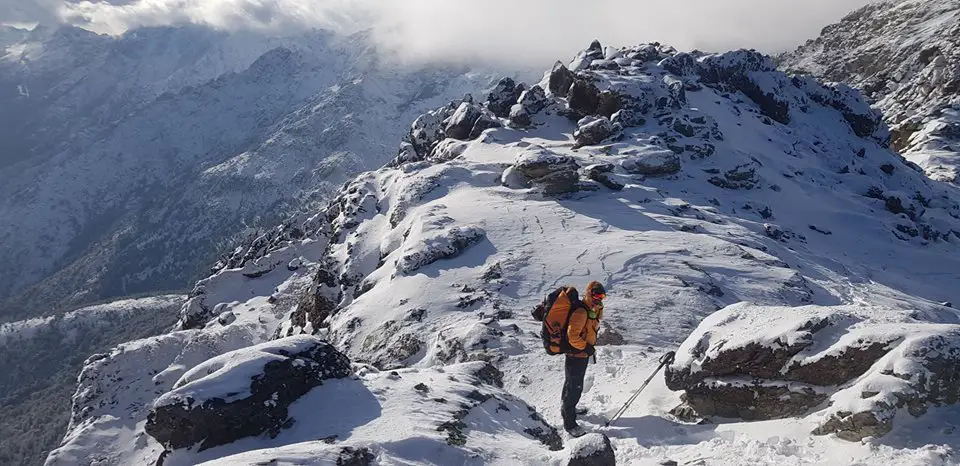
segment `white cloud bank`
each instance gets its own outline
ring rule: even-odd
[[[468,60],[483,59],[498,63],[543,66],[559,58],[565,59],[597,37],[606,45],[628,45],[656,40],[682,49],[723,50],[740,47],[753,48],[770,53],[790,49],[817,35],[823,26],[837,21],[848,12],[863,5],[870,0],[430,0],[114,0],[109,2],[87,0],[60,4],[55,13],[62,20],[102,32],[117,33],[134,27],[179,24],[199,24],[221,29],[257,29],[279,34],[317,27],[349,32],[371,27],[379,44],[392,55],[421,60]],[[5,2],[22,2],[26,0],[0,0],[0,9]]]

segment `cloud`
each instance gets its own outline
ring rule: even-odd
[[[598,37],[604,44],[619,46],[659,40],[681,49],[722,50],[745,47],[772,53],[789,49],[818,34],[821,27],[838,20],[846,13],[865,4],[870,0],[636,0],[216,0],[118,0],[125,3],[84,0],[63,3],[55,10],[62,20],[103,32],[116,33],[135,27],[180,24],[199,24],[221,29],[252,29],[275,33],[295,32],[316,27],[348,32],[370,28],[384,53],[412,60],[471,61],[481,59],[501,64],[543,67],[557,59],[566,59]]]

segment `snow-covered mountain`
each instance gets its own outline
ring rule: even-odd
[[[946,302],[960,300],[960,188],[933,180],[887,147],[888,128],[855,89],[777,72],[769,58],[748,50],[717,54],[683,53],[656,43],[618,49],[594,43],[567,65],[559,63],[534,86],[503,79],[484,101],[455,101],[415,118],[392,163],[347,182],[329,205],[247,243],[222,260],[218,272],[198,283],[180,312],[179,331],[127,343],[89,359],[79,378],[68,434],[46,464],[444,464],[750,464],[956,464],[960,314]],[[545,354],[530,309],[561,283],[582,286],[594,278],[609,290],[596,361],[588,367],[583,424],[599,430],[606,413],[619,407],[654,369],[661,354],[681,346],[666,382],[658,377],[616,424],[576,440],[557,432],[563,361]],[[787,409],[756,411],[750,401],[777,391]],[[730,339],[731,360],[748,361],[723,369],[724,342],[711,336]],[[939,339],[943,365],[934,366],[928,338]],[[913,387],[938,393],[896,401]],[[690,423],[678,420],[699,415],[716,422]],[[870,427],[853,422],[880,415]],[[809,373],[832,368],[817,381]]]
[[[36,28],[27,39],[8,47],[0,63],[0,132],[3,179],[0,190],[0,232],[0,303],[6,298],[5,315],[32,316],[49,307],[65,307],[107,297],[182,287],[208,271],[222,245],[321,201],[350,175],[380,165],[408,121],[423,111],[491,84],[490,77],[460,68],[433,66],[416,69],[380,62],[366,32],[343,38],[321,30],[285,38],[264,38],[251,33],[221,33],[198,27],[137,29],[117,38],[97,35],[78,28],[64,27],[53,30]]]
[[[0,422],[0,465],[41,464],[47,454],[63,437],[69,418],[69,406],[77,375],[87,357],[128,340],[156,335],[169,330],[170,322],[176,316],[186,297],[181,294],[115,301],[111,303],[91,306],[66,313],[21,321],[0,324],[0,370],[4,374],[0,381],[0,409],[4,414]]]
[[[779,59],[788,70],[813,74],[822,79],[847,83],[861,89],[869,100],[882,110],[891,129],[893,147],[918,164],[933,178],[957,182],[960,178],[960,3],[954,0],[888,0],[873,3],[849,14],[838,23],[825,27],[820,36]]]

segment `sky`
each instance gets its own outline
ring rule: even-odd
[[[870,0],[423,0],[122,0],[100,1],[52,0],[0,0],[0,23],[67,22],[100,32],[115,34],[141,26],[198,24],[226,30],[249,29],[284,34],[317,27],[350,32],[370,28],[382,51],[405,59],[420,60],[487,61],[513,65],[549,63],[584,48],[595,37],[606,45],[621,46],[657,41],[685,50],[719,51],[743,47],[773,53],[788,50],[819,34],[822,27],[837,20]]]

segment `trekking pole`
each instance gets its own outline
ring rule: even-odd
[[[659,360],[660,364],[656,369],[653,374],[650,375],[641,386],[611,418],[611,419],[606,422],[605,427],[608,427],[625,413],[629,406],[656,375],[663,367],[674,362],[675,352],[671,351],[663,355]]]

